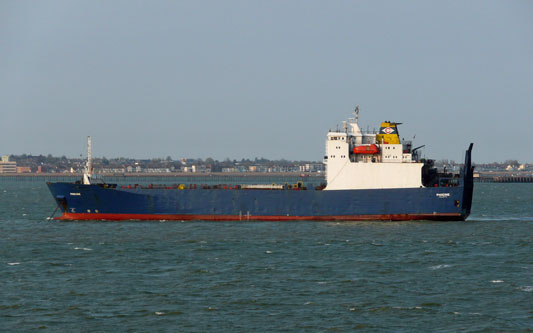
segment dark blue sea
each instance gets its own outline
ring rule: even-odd
[[[56,206],[44,183],[33,181],[0,181],[0,331],[31,331],[40,329],[53,332],[129,331],[133,332],[218,331],[230,332],[279,331],[331,332],[372,331],[419,332],[440,331],[533,331],[533,184],[476,184],[472,216],[465,222],[120,222],[55,222],[46,220]]]

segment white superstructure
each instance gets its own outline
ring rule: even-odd
[[[358,124],[358,106],[355,110],[355,118],[350,118],[348,122],[344,122],[343,130],[332,131],[328,133],[326,141],[326,153],[325,157],[327,186],[325,190],[379,189],[383,188],[417,188],[422,187],[422,168],[423,164],[413,159],[411,148],[411,142],[400,142],[397,127],[400,123],[383,122],[379,133],[362,132]]]

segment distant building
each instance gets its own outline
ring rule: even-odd
[[[183,172],[202,173],[209,173],[211,172],[211,168],[205,166],[199,165],[193,165],[190,167],[185,167],[183,168]]]
[[[10,162],[9,160],[9,156],[7,155],[3,155],[0,164],[0,174],[13,173],[17,173],[17,169],[16,162]]]
[[[324,171],[325,167],[324,164],[320,163],[307,163],[307,164],[299,166],[299,170],[302,172],[320,172]]]
[[[17,173],[31,173],[31,168],[29,167],[16,167],[17,171]]]

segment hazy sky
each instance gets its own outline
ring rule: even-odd
[[[355,104],[360,104],[360,125],[375,129],[383,119],[402,122],[401,137],[415,138],[415,145],[426,144],[425,155],[432,158],[461,160],[469,142],[475,142],[474,161],[483,162],[517,159],[522,162],[533,162],[532,126],[533,122],[533,1],[222,1],[3,1],[0,6],[0,154],[51,154],[73,157],[86,154],[86,135],[93,136],[93,155],[102,157],[133,157],[252,158],[321,160],[324,153],[326,131],[350,116]]]

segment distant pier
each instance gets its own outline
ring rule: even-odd
[[[474,176],[474,182],[493,183],[533,183],[533,175],[529,173],[522,174],[504,173],[496,173],[498,174],[490,173],[479,173]]]

